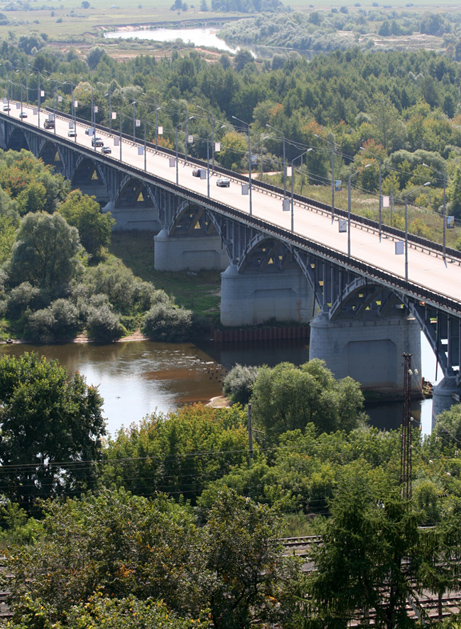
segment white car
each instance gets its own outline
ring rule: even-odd
[[[230,179],[227,177],[219,177],[216,181],[216,185],[219,187],[230,187]]]
[[[68,137],[75,137],[73,138],[77,137],[77,133],[76,130],[72,129],[68,131]]]
[[[28,117],[28,114],[26,112],[22,111],[19,116],[20,119],[24,119]]]
[[[6,112],[11,110],[11,107],[7,105],[4,105],[3,107],[3,111]]]
[[[103,146],[101,150],[103,154],[110,154],[111,152],[111,147],[107,146]]]

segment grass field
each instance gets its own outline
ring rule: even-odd
[[[127,267],[131,269],[135,275],[146,281],[152,282],[156,288],[165,290],[170,296],[174,297],[177,304],[190,309],[199,314],[214,318],[219,316],[220,294],[220,273],[216,271],[203,271],[199,273],[174,272],[159,272],[154,269],[154,245],[153,241],[154,233],[142,231],[137,232],[113,232],[110,252],[121,259]]]

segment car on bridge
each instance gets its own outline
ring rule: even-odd
[[[19,116],[20,119],[24,119],[28,117],[28,114],[26,112],[22,111]]]
[[[44,128],[47,129],[53,129],[55,128],[55,124],[54,119],[46,119],[44,122]]]
[[[77,133],[75,129],[70,129],[68,132],[68,137],[75,137],[73,138],[77,137]]]
[[[93,147],[102,147],[104,146],[104,142],[102,138],[96,136],[92,138],[91,143]]]
[[[6,105],[3,106],[3,111],[6,112],[10,111],[11,109],[11,107],[10,106],[6,104]]]
[[[219,177],[216,181],[216,185],[219,187],[230,187],[230,179],[227,177]]]
[[[102,153],[105,154],[111,154],[111,147],[107,146],[103,146],[101,150]]]
[[[200,177],[201,175],[200,170],[202,169],[198,168],[194,168],[192,171],[192,176],[196,177]]]

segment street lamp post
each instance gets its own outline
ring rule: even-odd
[[[104,96],[109,98],[109,113],[110,111],[109,118],[109,125],[110,133],[112,133],[112,114],[111,97],[111,93],[110,91]]]
[[[215,141],[214,143],[215,130],[214,115],[199,105],[197,105],[197,108],[202,110],[203,111],[208,115],[211,117],[212,129],[212,135],[211,139],[212,147],[212,170],[214,174],[215,166]]]
[[[430,166],[423,162],[423,166],[424,166],[432,170],[442,177],[443,181],[443,258],[446,266],[446,184],[447,180],[446,178],[446,174]]]
[[[294,174],[295,170],[294,169],[294,165],[295,161],[302,158],[306,153],[312,152],[313,148],[309,148],[301,154],[292,160],[291,165],[292,170],[291,177],[291,231],[294,232]]]
[[[365,169],[369,167],[372,164],[368,164],[361,168],[355,172],[350,174],[348,178],[348,227],[347,231],[348,235],[348,239],[347,243],[348,247],[348,252],[347,254],[349,259],[351,256],[351,181],[354,176],[360,173]]]
[[[41,97],[41,91],[40,76],[40,72],[38,72],[38,92],[37,96],[38,108],[38,127],[40,127],[40,117]]]
[[[405,209],[405,248],[404,252],[405,256],[405,281],[408,282],[408,222],[407,203],[408,195],[415,192],[424,187],[429,186],[432,182],[427,182],[422,185],[415,188],[404,195]]]
[[[381,243],[382,235],[382,162],[380,157],[374,153],[363,147],[360,147],[360,151],[361,150],[371,155],[376,158],[378,162],[379,174],[379,240]]]
[[[137,141],[136,140],[136,101],[134,101],[132,102],[133,110],[133,142]]]
[[[96,134],[95,131],[95,119],[94,100],[93,86],[91,83],[91,108],[92,120],[93,134],[93,138],[94,140]],[[94,141],[94,149],[96,152],[96,144]]]
[[[249,174],[249,209],[250,217],[252,214],[252,184],[251,161],[251,149],[250,128],[250,124],[240,119],[233,115],[232,118],[243,124],[247,126],[248,140],[248,152]]]
[[[286,153],[285,134],[280,130],[268,124],[265,126],[281,134],[282,136],[282,142],[283,164],[283,172],[284,192],[284,198],[286,195]]]
[[[145,173],[147,169],[147,137],[146,124],[147,126],[146,115],[144,118],[144,169]]]
[[[160,107],[156,107],[155,112],[155,148],[157,151],[158,145],[158,123],[157,125],[158,119],[158,111],[162,108]]]
[[[332,142],[316,134],[313,135],[318,138],[331,145],[332,151],[331,165],[332,171],[332,193],[331,216],[332,222],[334,221],[335,209],[334,203],[335,183],[334,173],[335,165],[335,144],[334,135]]]
[[[180,127],[185,123],[179,123],[175,128],[175,135],[176,157],[176,185],[179,185],[179,172],[178,165],[179,161],[178,148],[178,128]],[[190,116],[185,120],[186,129],[185,134],[186,132],[186,147],[187,145],[187,121],[194,118],[194,116]],[[186,160],[185,158],[185,162],[186,164]]]
[[[54,121],[54,133],[56,136],[56,118],[57,98],[57,78],[55,81],[54,101],[54,111],[53,115]]]

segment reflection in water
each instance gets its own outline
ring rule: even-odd
[[[97,386],[104,401],[104,414],[107,419],[108,431],[113,435],[122,426],[128,426],[155,411],[166,413],[185,403],[200,402],[207,403],[211,398],[221,395],[224,375],[236,364],[273,366],[284,361],[299,365],[308,361],[308,346],[303,341],[288,341],[218,345],[208,342],[198,346],[191,344],[165,344],[143,341],[139,342],[122,342],[102,346],[80,343],[50,346],[8,345],[0,346],[0,355],[5,354],[21,355],[25,351],[34,351],[50,359],[56,359],[65,366],[70,374],[77,371],[84,375],[88,384]],[[395,428],[400,425],[402,417],[402,404],[376,404],[367,408],[373,424],[381,428]],[[413,410],[414,419],[419,419],[421,405],[423,410],[421,417],[424,433],[429,433],[431,424],[431,400],[414,403]],[[425,355],[433,372],[433,364],[423,343],[423,372]]]

